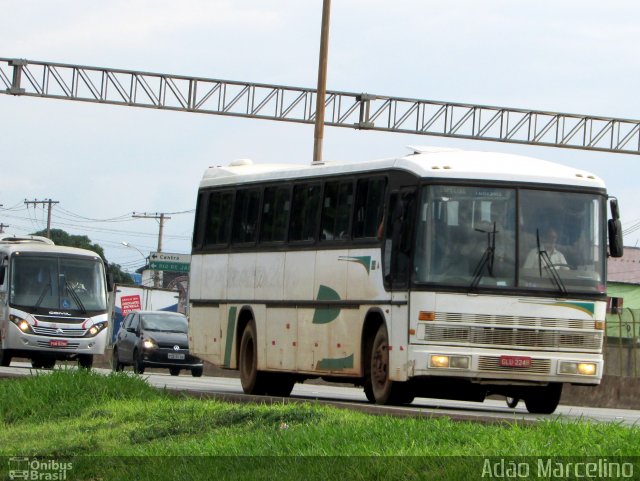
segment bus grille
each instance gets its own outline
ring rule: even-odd
[[[602,345],[603,337],[601,332],[577,332],[496,327],[462,326],[435,324],[425,324],[424,341],[452,344],[460,344],[478,346],[502,346],[520,348],[584,350],[600,351]]]
[[[532,359],[530,367],[522,368],[524,367],[510,367],[500,366],[499,357],[480,356],[478,365],[479,371],[508,372],[523,372],[541,374],[549,374],[551,366],[551,361],[547,359]]]
[[[594,320],[589,320],[563,319],[520,316],[515,316],[476,314],[470,314],[443,312],[437,312],[434,320],[438,322],[473,324],[515,327],[570,329],[594,329]]]
[[[32,326],[33,331],[37,335],[41,335],[53,337],[83,337],[87,331],[85,329],[71,328],[66,327],[64,328],[56,328],[37,326]]]
[[[53,323],[78,324],[84,323],[88,319],[85,317],[69,317],[61,316],[39,315],[35,315],[35,317],[38,322]]]

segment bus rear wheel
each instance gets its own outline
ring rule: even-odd
[[[252,319],[246,326],[243,332],[240,345],[239,356],[239,366],[241,385],[245,394],[262,395],[266,394],[266,374],[258,371],[257,366],[257,338],[255,322]]]
[[[388,337],[387,330],[384,324],[381,324],[372,340],[368,341],[366,345],[364,361],[364,388],[367,399],[371,402],[378,404],[386,404],[390,402],[393,383],[389,378],[389,366]]]

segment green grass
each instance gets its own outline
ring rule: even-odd
[[[142,379],[121,372],[103,376],[84,370],[58,370],[45,375],[0,381],[0,456],[23,456],[75,460],[74,475],[85,476],[69,479],[134,479],[124,472],[138,469],[135,479],[172,479],[183,468],[193,480],[195,473],[216,473],[218,479],[270,479],[275,469],[283,479],[297,479],[302,472],[307,479],[436,479],[435,475],[458,473],[462,480],[471,470],[480,478],[483,457],[598,456],[597,457],[640,456],[640,428],[587,422],[563,422],[551,420],[532,425],[517,422],[487,425],[470,422],[455,422],[446,418],[400,418],[372,415],[320,406],[313,403],[269,405],[235,404],[177,396],[151,387]],[[346,469],[358,478],[336,475]],[[89,456],[109,457],[96,460]],[[0,462],[0,474],[6,464]]]

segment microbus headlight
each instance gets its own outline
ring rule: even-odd
[[[90,337],[92,337],[96,335],[100,332],[107,327],[107,322],[99,322],[94,325],[90,327],[85,335],[85,336]]]
[[[9,317],[10,321],[14,323],[22,332],[27,333],[33,333],[31,326],[28,322],[28,321],[22,318],[12,314]]]
[[[146,349],[153,349],[158,347],[157,344],[153,339],[148,338],[143,340],[143,347]]]

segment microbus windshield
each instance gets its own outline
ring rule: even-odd
[[[414,263],[414,279],[417,284],[437,284],[474,289],[505,289],[535,291],[550,291],[562,294],[604,294],[604,260],[601,255],[604,236],[602,228],[605,204],[604,196],[595,194],[558,191],[460,185],[430,185],[424,187],[419,213]]]
[[[30,309],[60,309],[84,313],[106,310],[106,301],[105,278],[102,264],[94,259],[75,257],[32,255],[22,253],[13,257],[11,272],[10,297],[9,301],[12,306]]]

